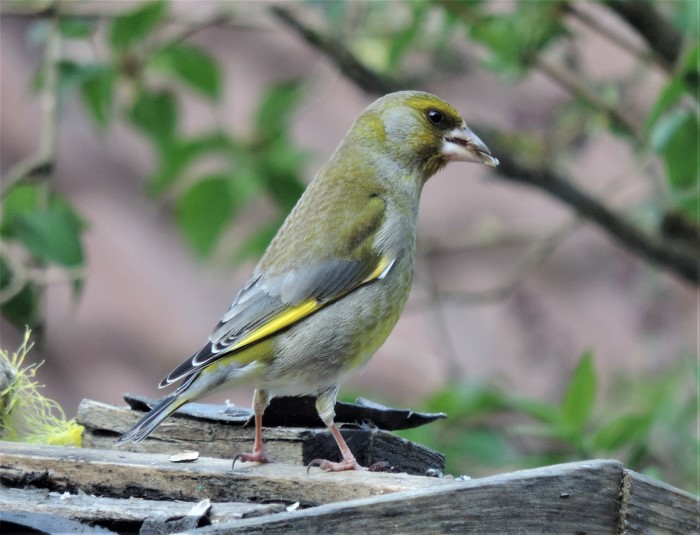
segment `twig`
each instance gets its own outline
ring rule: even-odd
[[[500,177],[516,182],[539,188],[573,208],[579,214],[586,219],[596,223],[603,228],[619,243],[639,255],[672,271],[687,281],[700,286],[700,256],[697,252],[671,242],[664,242],[660,238],[646,234],[599,201],[578,188],[574,184],[547,168],[538,169],[526,166],[511,158],[505,146],[502,151],[494,148],[499,146],[498,142],[488,140],[493,152],[498,155],[500,162],[498,173]]]
[[[656,51],[651,49],[647,50],[641,48],[600,22],[600,21],[585,10],[582,10],[579,3],[574,2],[570,2],[564,5],[567,12],[591,29],[631,55],[644,62],[652,61],[668,72],[672,71],[672,66]]]
[[[608,104],[603,98],[580,82],[578,78],[570,72],[547,61],[541,57],[537,56],[531,59],[534,66],[549,78],[563,88],[569,93],[608,117],[611,121],[631,134],[639,143],[643,143],[645,138],[644,132],[642,126],[625,114],[622,110]]]
[[[22,180],[34,177],[43,178],[44,187],[42,187],[42,202],[45,206],[48,201],[48,178],[52,174],[56,155],[58,120],[57,92],[58,84],[58,62],[60,58],[61,43],[57,17],[53,16],[45,47],[44,60],[44,84],[40,96],[42,115],[42,125],[38,147],[36,152],[16,164],[8,170],[0,186],[0,193],[4,194],[16,184]]]
[[[341,43],[331,36],[323,34],[306,25],[290,10],[285,7],[277,6],[271,6],[271,10],[273,14],[303,37],[305,41],[328,56],[345,76],[366,91],[378,94],[390,93],[399,89],[399,84],[395,81],[382,76],[367,68]]]
[[[454,292],[439,294],[442,299],[462,304],[478,304],[497,301],[504,299],[511,295],[527,274],[531,273],[545,261],[555,250],[560,245],[566,240],[580,223],[580,218],[574,216],[550,234],[534,243],[526,253],[519,257],[502,283],[489,290],[474,292]]]

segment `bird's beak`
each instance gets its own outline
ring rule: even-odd
[[[482,163],[492,167],[498,166],[499,160],[492,156],[490,150],[478,136],[466,126],[463,125],[446,133],[443,142],[443,146],[442,153],[450,160]]]

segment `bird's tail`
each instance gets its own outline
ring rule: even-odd
[[[180,407],[189,401],[189,397],[181,396],[177,391],[172,394],[164,398],[132,428],[121,436],[114,444],[117,446],[130,442],[137,443],[143,440],[166,418]]]

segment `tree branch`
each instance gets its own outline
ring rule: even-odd
[[[605,0],[604,4],[625,21],[645,40],[649,47],[662,57],[668,64],[675,65],[681,55],[683,40],[682,33],[657,12],[653,4],[647,0]]]
[[[614,240],[634,253],[674,273],[686,281],[700,286],[700,256],[696,252],[644,233],[621,216],[549,168],[535,168],[517,161],[509,155],[509,147],[492,132],[492,138],[485,135],[494,154],[498,155],[501,164],[494,170],[499,177],[540,189],[567,205],[584,219],[599,226]],[[339,41],[307,26],[287,8],[276,6],[271,11],[299,34],[304,40],[329,58],[347,78],[366,91],[377,95],[402,89],[400,82],[384,78],[364,65]],[[475,125],[475,130],[486,133],[491,129]]]
[[[591,29],[634,57],[643,62],[651,62],[655,63],[668,72],[672,71],[673,65],[667,62],[659,53],[652,49],[647,50],[635,43],[631,42],[616,31],[608,27],[593,16],[584,9],[581,9],[581,3],[570,2],[565,5],[566,12],[570,14]]]

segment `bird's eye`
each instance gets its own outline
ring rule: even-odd
[[[427,116],[430,122],[434,125],[439,126],[444,120],[444,115],[439,111],[434,109],[427,111]]]

